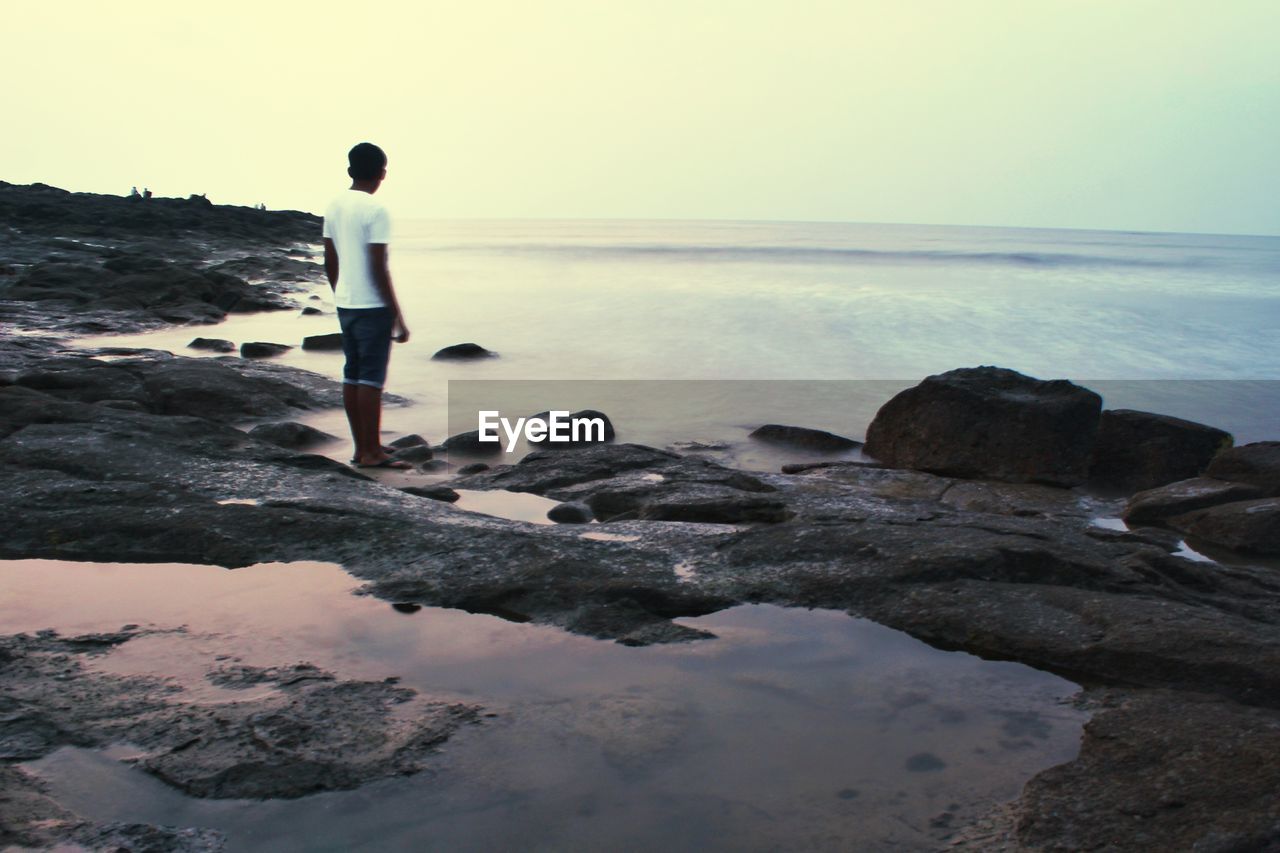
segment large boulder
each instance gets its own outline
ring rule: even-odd
[[[1255,500],[1240,501],[1195,511],[1170,519],[1169,523],[1174,528],[1208,543],[1247,553],[1266,555],[1280,555],[1280,498],[1272,497]]]
[[[1001,367],[963,368],[928,377],[918,385],[899,393],[881,408],[868,429],[864,452],[887,464],[957,477],[1074,486],[1085,482],[1101,409],[1100,395],[1065,380],[1042,381]]]
[[[1131,497],[1123,513],[1124,520],[1130,524],[1160,524],[1173,517],[1196,510],[1227,503],[1264,497],[1261,488],[1245,483],[1236,483],[1204,477],[1197,477],[1139,492]]]
[[[1132,493],[1200,476],[1218,451],[1231,446],[1233,439],[1229,433],[1206,425],[1169,416],[1133,410],[1118,409],[1101,412],[1089,475],[1090,485],[1103,489]]]
[[[856,449],[861,446],[860,442],[825,431],[809,428],[775,424],[766,424],[749,433],[750,438],[767,443],[819,453],[832,453]]]
[[[1228,481],[1253,484],[1270,496],[1280,495],[1280,441],[1263,441],[1224,450],[1213,459],[1206,472],[1207,476]]]

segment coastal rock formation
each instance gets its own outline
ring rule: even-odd
[[[1264,493],[1260,487],[1245,483],[1237,483],[1205,477],[1197,477],[1137,493],[1130,498],[1122,515],[1126,522],[1132,524],[1160,524],[1175,516],[1211,506],[1262,497]]]
[[[1265,555],[1280,555],[1280,498],[1272,498],[1238,501],[1197,510],[1168,519],[1169,525],[1202,541],[1241,552]]]
[[[1280,496],[1280,441],[1262,441],[1224,450],[1214,458],[1205,472],[1207,476],[1223,480],[1254,485],[1261,489],[1269,496]]]
[[[1146,412],[1120,409],[1102,411],[1089,470],[1090,486],[1125,493],[1141,491],[1199,476],[1219,451],[1232,445],[1232,436],[1224,431],[1205,425],[1173,417]]]
[[[1080,485],[1086,480],[1101,408],[1100,396],[1065,380],[1041,381],[997,366],[960,369],[929,377],[916,386],[899,393],[881,408],[867,430],[866,453],[885,464],[959,477],[1066,486]]]
[[[822,453],[840,452],[860,448],[862,443],[826,431],[807,428],[774,424],[766,424],[752,431],[749,437],[763,442]]]

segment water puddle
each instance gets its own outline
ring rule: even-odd
[[[592,531],[581,534],[580,538],[598,541],[619,542],[632,542],[639,541],[641,537],[637,535],[597,532]]]
[[[458,489],[459,499],[453,504],[455,508],[511,520],[540,524],[554,524],[547,516],[547,511],[558,505],[558,501],[532,494],[500,490],[472,490]]]
[[[84,662],[95,670],[168,676],[186,689],[186,702],[228,701],[204,676],[231,661],[264,667],[308,661],[343,678],[399,678],[401,684],[428,694],[478,703],[497,716],[453,736],[427,773],[289,801],[210,801],[187,797],[120,761],[129,747],[106,751],[65,748],[27,766],[47,781],[54,796],[91,819],[212,827],[226,832],[233,850],[489,849],[937,849],[949,820],[959,824],[997,801],[1014,798],[1031,774],[1075,756],[1085,714],[1066,703],[1076,685],[1024,666],[936,650],[902,633],[841,613],[749,605],[679,622],[715,632],[717,639],[670,646],[631,648],[568,634],[558,629],[440,608],[410,608],[351,593],[360,584],[335,565],[318,563],[268,564],[233,570],[187,565],[111,565],[31,560],[0,562],[0,633],[56,628],[64,634],[116,630],[128,623],[187,630],[143,636]]]

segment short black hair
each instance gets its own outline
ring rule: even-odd
[[[349,165],[348,174],[351,178],[358,180],[373,180],[380,177],[387,164],[387,157],[381,148],[369,142],[362,142],[353,147],[348,154]]]

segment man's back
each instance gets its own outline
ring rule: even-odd
[[[388,244],[390,237],[390,219],[385,207],[367,192],[350,188],[333,199],[325,213],[323,236],[332,240],[339,259],[339,273],[334,292],[335,306],[343,308],[369,308],[380,307],[386,304],[374,281],[370,263],[369,244]]]

